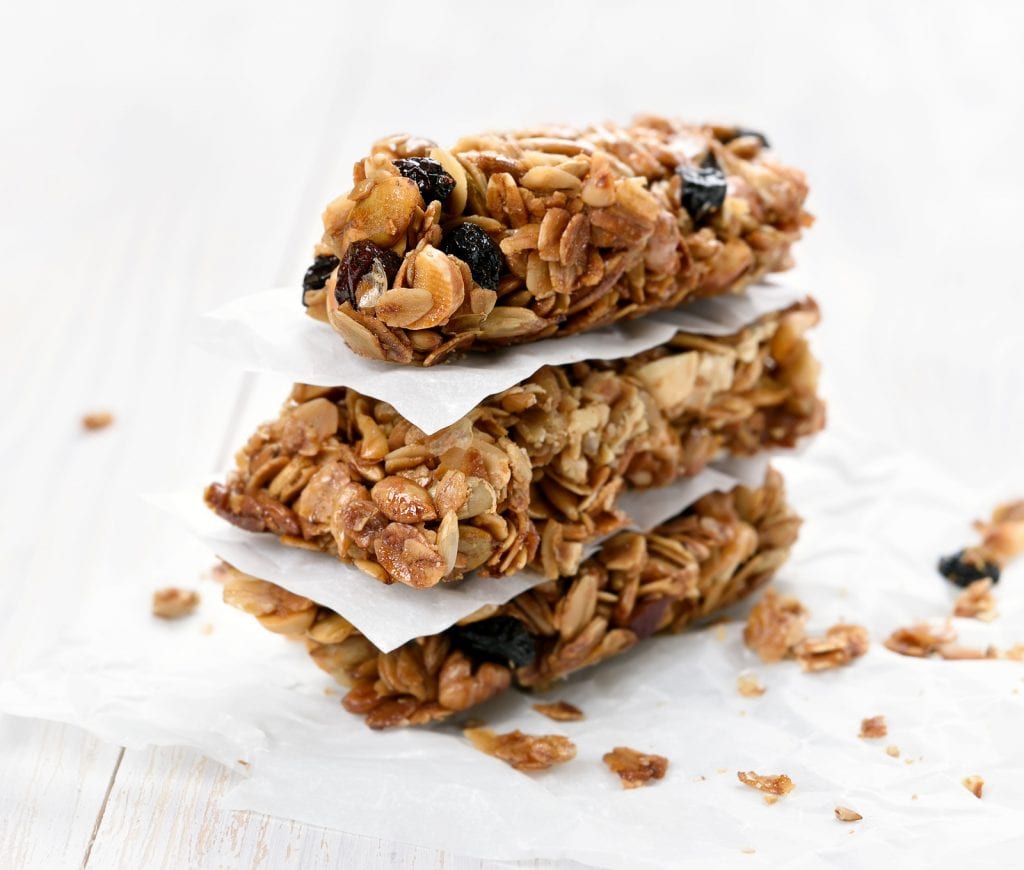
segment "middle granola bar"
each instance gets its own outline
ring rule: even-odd
[[[429,437],[385,404],[346,388],[295,387],[278,420],[261,426],[236,457],[236,468],[225,483],[207,487],[206,503],[224,518],[247,531],[276,533],[284,543],[332,553],[381,581],[425,588],[476,570],[491,576],[508,576],[532,564],[550,578],[575,574],[583,558],[585,544],[616,531],[627,522],[615,503],[622,488],[663,485],[680,476],[696,474],[722,451],[746,456],[768,447],[790,446],[823,426],[825,408],[816,391],[818,367],[803,335],[818,319],[817,305],[810,299],[764,317],[732,336],[711,338],[681,333],[662,346],[630,358],[544,368],[519,385],[491,397],[453,425]]]

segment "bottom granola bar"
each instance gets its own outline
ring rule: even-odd
[[[231,570],[224,592],[225,601],[251,614],[271,631],[305,639],[310,655],[319,666],[349,688],[343,702],[348,711],[363,715],[371,728],[428,723],[473,707],[516,684],[528,688],[542,687],[624,651],[657,632],[679,631],[702,617],[731,604],[765,583],[785,560],[801,522],[785,501],[782,477],[773,468],[760,489],[739,486],[728,492],[711,493],[649,534],[621,533],[607,542],[595,556],[585,561],[575,576],[543,583],[502,605],[490,606],[440,634],[417,639],[383,654],[340,615],[274,585]]]

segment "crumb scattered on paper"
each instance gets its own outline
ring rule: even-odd
[[[801,603],[793,596],[780,596],[772,589],[768,589],[750,611],[743,633],[744,643],[766,663],[781,661],[805,635],[805,625],[808,613]]]
[[[886,754],[891,757],[896,758],[900,757],[900,750],[898,746],[894,745],[890,745],[886,747]]]
[[[81,424],[84,429],[88,431],[96,431],[104,429],[110,426],[114,421],[114,417],[112,413],[108,411],[86,413],[81,419]]]
[[[200,602],[200,596],[196,591],[183,589],[176,587],[168,587],[154,592],[152,603],[152,611],[153,615],[163,619],[178,619],[189,615],[196,609]]]
[[[558,721],[578,721],[584,719],[584,714],[582,710],[569,702],[561,701],[546,703],[537,703],[533,705],[533,709],[553,720]]]
[[[766,689],[761,682],[757,674],[750,672],[739,674],[737,681],[737,690],[739,694],[745,697],[758,697],[764,694]]]
[[[866,739],[876,739],[884,737],[888,734],[888,730],[886,720],[884,715],[877,715],[870,717],[864,718],[861,723],[859,737]]]
[[[985,782],[983,778],[979,775],[973,775],[965,778],[961,783],[977,798],[981,799]]]
[[[786,774],[774,775],[760,775],[753,771],[739,771],[736,776],[742,783],[766,793],[774,795],[784,795],[790,793],[796,786]]]
[[[940,626],[934,626],[928,623],[919,623],[914,626],[899,628],[894,631],[884,643],[889,650],[905,656],[918,657],[927,657],[938,651],[943,645],[950,644],[956,641],[957,636],[955,631],[948,622]]]
[[[470,728],[464,730],[464,734],[478,750],[503,760],[517,770],[543,770],[571,760],[575,757],[577,752],[575,744],[566,737],[558,735],[529,735],[517,730],[503,734],[498,734],[492,730],[484,728]]]
[[[845,822],[859,821],[864,818],[862,815],[854,810],[846,807],[838,806],[834,809],[836,819]]]
[[[958,617],[973,618],[985,621],[992,621],[996,616],[996,603],[992,591],[993,583],[991,578],[983,578],[973,582],[955,598],[953,615]]]
[[[851,624],[838,624],[828,629],[824,638],[805,638],[795,645],[792,652],[805,672],[814,672],[847,666],[855,659],[865,655],[869,648],[869,638],[867,630],[863,626]]]
[[[669,763],[666,757],[655,754],[646,754],[627,747],[619,746],[604,755],[602,760],[610,770],[618,775],[624,788],[629,789],[640,787],[653,780],[660,780],[665,776]]]

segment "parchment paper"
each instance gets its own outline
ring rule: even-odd
[[[938,470],[884,447],[830,431],[798,460],[780,459],[793,499],[807,519],[796,554],[777,584],[811,609],[810,629],[822,630],[841,618],[864,623],[872,633],[872,650],[851,668],[808,676],[792,663],[764,666],[741,644],[741,622],[642,644],[632,652],[572,679],[548,696],[578,703],[588,716],[580,723],[553,723],[530,710],[531,699],[512,693],[477,712],[494,728],[568,734],[580,748],[576,761],[543,774],[521,774],[471,748],[453,722],[440,728],[374,733],[344,711],[300,646],[266,633],[250,618],[221,604],[215,584],[204,583],[201,614],[178,624],[157,623],[147,616],[149,589],[99,602],[77,631],[19,678],[0,686],[0,710],[76,723],[109,740],[136,748],[153,743],[190,745],[240,772],[224,805],[481,857],[572,859],[605,868],[698,867],[876,868],[899,858],[900,867],[999,866],[1023,844],[1020,822],[1024,807],[1024,664],[1013,662],[946,662],[899,657],[880,645],[894,627],[949,613],[956,590],[934,572],[935,558],[969,541],[968,519],[986,514],[1004,491],[967,491]],[[954,619],[965,643],[1009,645],[1024,639],[1024,569],[1014,564],[997,587],[1000,615],[993,624]],[[616,744],[658,752],[671,759],[667,778],[650,787],[625,792],[599,759]],[[797,789],[771,807],[736,779],[736,770],[789,774]],[[752,667],[768,689],[762,698],[742,698],[735,690],[736,675]],[[861,718],[884,713],[890,736],[877,742],[857,738]],[[984,797],[978,801],[960,783],[971,773],[986,778]],[[842,824],[832,814],[838,804],[862,813],[862,822]]]
[[[428,368],[398,365],[357,357],[330,327],[305,315],[295,288],[278,288],[240,298],[204,316],[197,324],[197,342],[206,350],[248,370],[273,373],[301,383],[325,386],[348,386],[390,404],[428,435],[455,422],[488,396],[515,385],[545,365],[567,364],[588,359],[615,359],[639,353],[663,343],[681,330],[712,336],[730,335],[767,313],[778,310],[804,298],[807,292],[782,284],[760,284],[739,295],[700,301],[591,332],[483,353],[473,353],[452,362]]]
[[[506,578],[469,577],[457,583],[441,584],[429,590],[418,590],[398,584],[386,586],[327,554],[282,545],[275,536],[248,533],[231,526],[206,508],[198,494],[202,491],[201,483],[177,493],[147,496],[150,501],[165,510],[220,557],[242,571],[274,583],[335,610],[351,622],[379,648],[387,652],[416,637],[440,632],[486,604],[501,604],[544,580],[543,576],[527,570]],[[737,479],[709,467],[694,478],[683,478],[665,487],[625,493],[619,500],[620,507],[631,519],[630,527],[644,532],[667,520],[710,491],[732,489]],[[587,548],[589,554],[598,548],[596,543]]]

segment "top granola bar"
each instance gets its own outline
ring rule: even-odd
[[[803,208],[807,187],[803,173],[766,157],[764,136],[730,128],[687,125],[654,116],[636,119],[630,127],[548,128],[465,137],[449,150],[410,136],[394,136],[375,142],[368,157],[354,165],[354,189],[330,203],[323,214],[324,234],[302,285],[307,313],[330,324],[357,354],[391,362],[428,366],[468,349],[486,349],[576,333],[700,297],[738,291],[767,273],[790,267],[790,246],[813,220]]]

